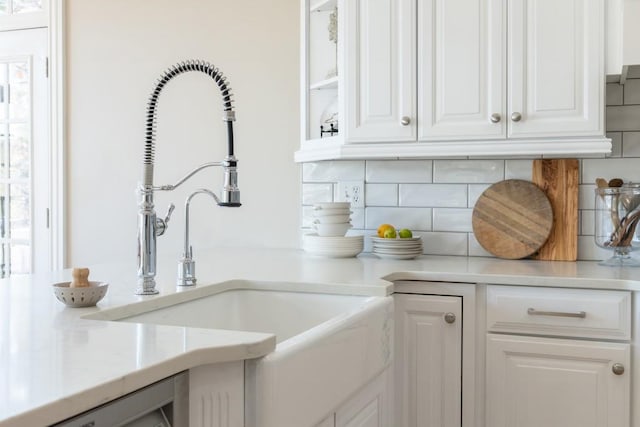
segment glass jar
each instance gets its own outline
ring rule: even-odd
[[[640,266],[640,260],[631,257],[631,252],[640,247],[640,239],[637,234],[637,226],[640,219],[640,186],[636,184],[628,184],[621,187],[596,188],[595,193],[595,242],[599,247],[613,250],[613,256],[609,259],[600,262],[601,265],[614,266]]]

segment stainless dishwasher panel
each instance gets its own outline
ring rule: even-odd
[[[184,372],[153,384],[72,418],[52,426],[53,427],[177,427],[188,426],[188,393],[189,389],[188,374]]]

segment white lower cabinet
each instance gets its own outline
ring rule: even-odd
[[[315,427],[390,427],[395,425],[392,420],[393,414],[393,407],[392,378],[393,372],[391,368],[387,368],[387,370],[381,374],[371,382],[365,386],[339,408],[336,412],[329,415],[320,423]]]
[[[631,384],[632,374],[631,351],[632,309],[630,292],[555,288],[504,286],[487,286],[486,391],[486,427],[625,427],[631,425]]]
[[[435,282],[395,281],[394,421],[391,427],[640,427],[640,377],[636,368],[640,362],[640,333],[637,326],[640,321],[640,295],[625,291]]]
[[[630,374],[621,370],[630,366],[630,344],[488,334],[487,343],[487,427],[575,427],[630,426]]]
[[[395,421],[392,425],[399,427],[461,427],[462,371],[462,297],[402,294],[395,294]]]

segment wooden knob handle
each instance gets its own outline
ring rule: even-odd
[[[73,280],[70,284],[70,287],[86,287],[90,286],[88,278],[90,271],[88,268],[74,268],[72,271],[72,276]]]

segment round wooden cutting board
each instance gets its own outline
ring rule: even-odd
[[[482,193],[475,205],[472,218],[473,231],[477,240],[484,249],[497,257],[509,259],[520,259],[536,253],[546,241],[551,231],[553,223],[553,212],[550,202],[544,192],[534,184],[528,181],[511,179],[495,183]]]

